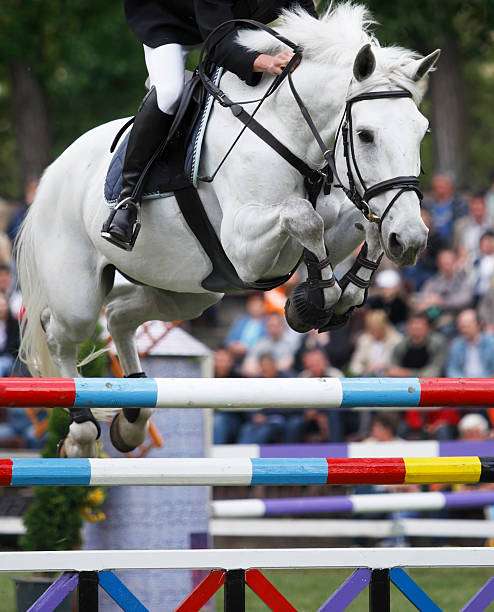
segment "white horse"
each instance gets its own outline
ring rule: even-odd
[[[22,353],[32,372],[42,376],[78,377],[76,360],[77,346],[91,335],[103,305],[125,376],[140,375],[141,369],[134,338],[136,327],[151,319],[171,320],[196,318],[208,307],[222,299],[222,294],[205,291],[201,284],[211,271],[210,261],[183,220],[174,197],[143,202],[142,228],[133,252],[122,251],[100,237],[100,228],[108,213],[103,198],[103,184],[110,159],[109,146],[125,119],[99,126],[80,137],[45,172],[19,237],[17,257],[20,283],[26,307],[22,333]],[[305,247],[320,261],[329,258],[333,267],[366,238],[369,245],[368,258],[376,262],[383,251],[399,265],[411,265],[426,244],[427,230],[421,219],[419,198],[412,190],[403,193],[379,228],[367,221],[359,210],[334,188],[330,197],[319,196],[316,211],[306,199],[301,176],[265,143],[247,129],[212,184],[202,184],[199,191],[208,214],[239,277],[246,282],[283,276],[296,266]],[[400,175],[418,175],[420,170],[420,144],[428,123],[416,107],[421,95],[420,79],[432,68],[439,52],[425,58],[398,47],[382,48],[367,31],[371,21],[364,7],[342,3],[318,21],[303,12],[285,12],[276,30],[304,47],[303,59],[292,78],[328,147],[333,142],[347,99],[363,92],[403,89],[414,97],[361,101],[352,108],[355,154],[361,176],[369,185]],[[285,82],[261,108],[256,118],[311,167],[320,168],[324,159]],[[210,119],[201,166],[202,174],[211,174],[241,126],[228,110],[216,105]],[[73,420],[62,451],[67,457],[92,456],[99,429],[89,409],[71,410]],[[144,440],[152,409],[119,412],[112,424],[112,441],[121,451],[133,449]],[[342,293],[338,283],[323,289],[324,307],[340,314],[363,301],[363,289],[350,283]],[[220,85],[233,101],[260,97],[271,81],[266,75],[255,89],[249,87],[227,72]],[[240,42],[261,52],[279,52],[283,46],[264,32],[241,31]],[[386,191],[371,199],[373,214],[382,214],[395,192]],[[125,284],[113,287],[114,268],[144,285]],[[340,143],[335,150],[338,173],[345,183],[347,171]],[[332,279],[332,267],[322,269],[322,279]],[[369,279],[370,270],[363,269],[361,276]]]

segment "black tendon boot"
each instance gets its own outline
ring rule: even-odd
[[[122,188],[117,204],[110,214],[101,231],[101,236],[119,247],[131,251],[141,225],[136,224],[144,180],[152,162],[156,158],[165,142],[174,117],[159,110],[157,104],[156,91],[153,87],[144,99],[140,106],[134,121],[127,146],[122,174]]]

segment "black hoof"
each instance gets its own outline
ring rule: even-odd
[[[120,416],[120,413],[113,418],[110,428],[110,438],[113,445],[117,450],[123,453],[129,452],[135,449],[137,446],[129,446],[122,438],[119,431],[118,427],[117,420]]]
[[[291,302],[288,298],[285,304],[285,318],[290,328],[300,333],[305,333],[313,329],[314,327],[312,324],[302,321],[297,315],[296,311]]]
[[[318,329],[328,324],[333,314],[333,309],[322,309],[316,306],[311,302],[309,294],[309,288],[307,282],[303,282],[295,287],[285,305],[285,316],[288,324],[291,328],[300,333],[304,333],[312,329]]]

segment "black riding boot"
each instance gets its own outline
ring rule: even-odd
[[[150,165],[149,163],[159,152],[166,139],[174,117],[159,110],[157,103],[156,92],[154,87],[143,100],[135,118],[127,146],[122,174],[122,189],[116,206],[103,226],[101,233],[102,237],[123,249],[132,250],[139,228],[136,224],[144,180]]]

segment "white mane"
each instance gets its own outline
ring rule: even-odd
[[[376,58],[376,69],[370,77],[359,84],[353,93],[360,93],[390,84],[410,91],[417,103],[423,95],[423,87],[409,77],[405,69],[409,63],[421,57],[418,53],[396,46],[382,47],[369,30],[376,23],[365,6],[346,2],[330,8],[320,20],[315,19],[302,9],[284,10],[274,29],[282,35],[303,47],[305,58],[323,65],[338,66],[340,70],[345,70],[348,76],[347,86],[352,76],[352,67],[356,56],[361,47],[368,43],[372,44],[372,50]],[[239,34],[239,42],[247,48],[261,52],[274,54],[285,48],[278,40],[261,30],[242,30]]]

